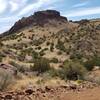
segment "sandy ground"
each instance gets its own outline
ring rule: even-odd
[[[41,89],[38,89],[38,91],[33,93],[29,95],[30,94],[26,94],[26,92],[20,92],[22,91],[18,92],[14,93],[16,92],[12,92],[8,94],[9,93],[4,93],[0,94],[0,99],[1,100],[100,100],[100,87],[95,87],[92,89],[87,89],[79,91],[71,91],[73,90],[69,91],[64,91],[66,92],[62,91],[61,93],[61,89],[59,92],[59,90],[54,92],[50,91],[52,92],[47,91],[43,92],[45,91],[41,91]],[[10,96],[10,98],[14,97],[15,95],[15,99],[8,99]],[[2,98],[4,97],[4,99],[1,99]],[[28,93],[30,93],[29,91]]]
[[[80,92],[75,92],[62,94],[60,98],[58,99],[61,100],[100,100],[100,86],[99,88],[97,87],[93,89],[84,90]]]

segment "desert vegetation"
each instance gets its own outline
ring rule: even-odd
[[[4,91],[12,89],[12,88],[16,90],[18,89],[22,90],[29,87],[33,87],[35,86],[39,87],[52,85],[59,86],[65,88],[69,85],[69,90],[72,88],[74,83],[74,88],[78,87],[79,90],[81,88],[79,87],[84,87],[88,84],[92,85],[93,87],[93,84],[100,85],[100,76],[98,75],[100,70],[100,21],[93,21],[83,20],[75,22],[72,21],[70,22],[65,18],[56,13],[49,18],[49,13],[45,12],[46,13],[39,13],[34,16],[34,15],[31,16],[24,19],[24,22],[22,18],[19,22],[21,23],[17,22],[17,26],[15,26],[6,33],[2,35],[0,35],[0,91]],[[51,87],[50,89],[46,87],[45,91],[52,91]],[[38,16],[42,14],[44,14],[41,16],[44,16],[43,20]],[[43,92],[45,92],[40,89],[38,90]],[[85,84],[85,86],[82,85]],[[58,89],[59,90],[63,88]],[[47,17],[48,14],[48,19]]]

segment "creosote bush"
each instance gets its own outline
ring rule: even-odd
[[[91,71],[94,67],[95,66],[100,66],[100,57],[93,57],[92,59],[85,62],[84,65],[85,66],[87,70]]]
[[[58,44],[57,42],[56,48],[64,52],[66,52],[66,49],[64,45],[64,42],[63,42],[59,40],[58,39]]]
[[[54,43],[51,43],[50,50],[52,53],[54,50]]]
[[[45,58],[39,58],[41,59],[37,59],[34,63],[34,66],[31,66],[31,70],[38,72],[38,74],[44,73],[45,72],[51,69],[50,68],[49,60]]]
[[[85,67],[78,62],[66,61],[63,66],[63,67],[59,72],[60,77],[63,79],[76,80],[81,78],[81,80],[84,76],[86,72],[86,71]]]
[[[49,61],[53,63],[58,63],[59,62],[57,58],[53,58]]]

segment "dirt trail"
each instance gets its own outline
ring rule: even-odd
[[[93,89],[82,90],[84,91],[82,91],[77,93],[75,92],[70,93],[66,93],[62,95],[61,94],[60,100],[100,100],[100,86],[99,88],[97,87]]]
[[[95,87],[91,89],[74,90],[73,89],[69,90],[65,87],[61,87],[53,88],[45,87],[45,90],[41,88],[39,88],[35,91],[30,89],[28,89],[24,91],[12,92],[0,93],[0,100],[100,100],[100,87]]]

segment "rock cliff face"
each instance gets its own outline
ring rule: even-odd
[[[60,13],[58,11],[52,10],[45,10],[47,11],[43,11],[35,12],[34,15],[32,15],[28,17],[24,17],[20,20],[14,24],[14,26],[7,32],[9,33],[13,33],[21,29],[30,25],[34,25],[45,26],[43,25],[49,21],[47,20],[53,20],[51,19],[55,20],[59,21],[58,20],[63,22],[67,22],[67,18],[65,17],[60,16]]]

